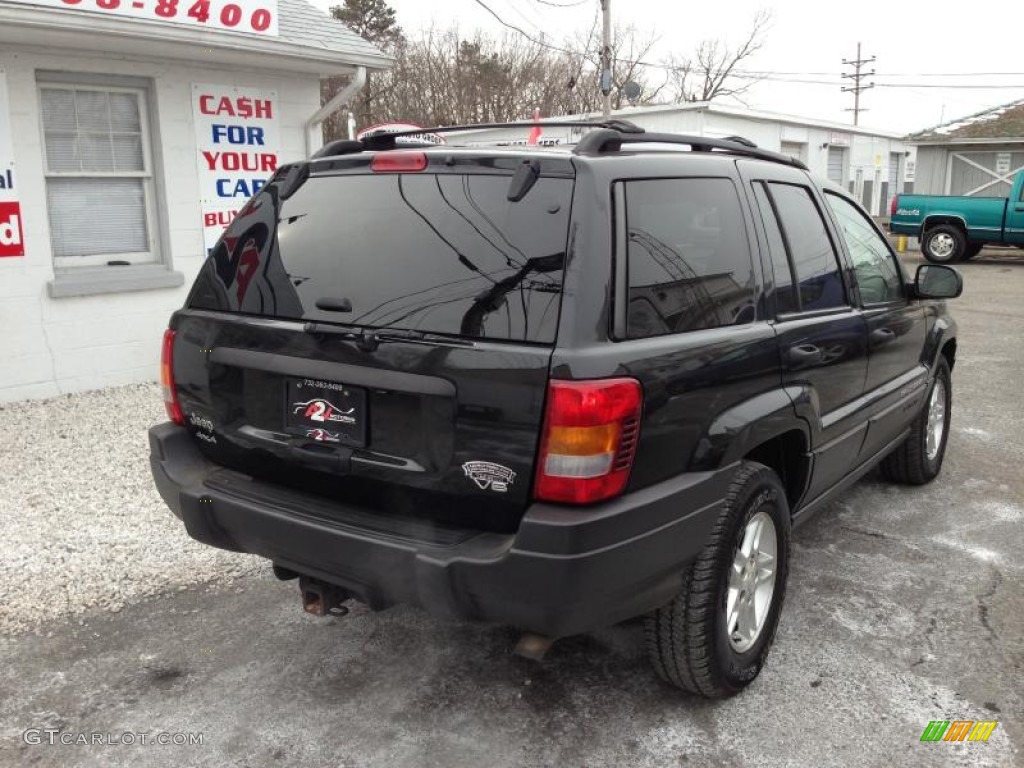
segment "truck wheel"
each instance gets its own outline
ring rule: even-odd
[[[932,263],[947,264],[959,262],[963,258],[967,245],[965,236],[962,230],[952,225],[939,225],[925,232],[922,243],[922,252],[926,259]]]
[[[881,467],[884,476],[894,482],[911,485],[923,485],[933,480],[940,473],[948,437],[952,399],[951,375],[949,366],[945,358],[940,356],[933,383],[923,409],[912,424],[909,436],[898,448],[883,460]]]
[[[963,260],[966,261],[972,259],[978,255],[984,247],[983,244],[978,244],[968,243],[963,256]]]
[[[775,472],[761,464],[744,461],[732,482],[719,518],[700,554],[683,574],[680,592],[671,602],[648,615],[645,624],[648,652],[657,674],[672,685],[709,698],[722,698],[738,693],[755,679],[765,662],[777,628],[786,587],[790,542],[790,514],[784,488]]]

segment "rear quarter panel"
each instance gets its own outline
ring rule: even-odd
[[[613,291],[616,253],[612,190],[616,180],[697,176],[733,177],[739,189],[743,189],[734,165],[717,158],[655,155],[633,156],[627,155],[578,166],[569,262],[567,266],[558,343],[552,358],[553,378],[597,378],[628,376],[640,380],[644,391],[644,411],[629,489],[635,490],[686,472],[707,469],[711,454],[721,457],[725,448],[710,433],[720,414],[772,391],[781,391],[781,376],[775,330],[764,318],[748,324],[616,342],[612,337]],[[744,221],[758,279],[757,298],[761,296],[762,280],[758,244],[748,207],[743,205]]]

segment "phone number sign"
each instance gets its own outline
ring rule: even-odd
[[[277,0],[18,0],[23,3],[53,8],[62,8],[110,15],[158,21],[208,29],[274,36],[278,36],[278,15]]]

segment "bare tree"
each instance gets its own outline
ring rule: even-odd
[[[738,46],[732,47],[722,40],[712,39],[702,41],[692,57],[671,56],[668,65],[676,102],[710,101],[722,97],[738,98],[761,79],[755,76],[741,75],[736,71],[742,63],[752,57],[763,48],[767,31],[773,19],[770,11],[762,10],[756,14],[748,34]]]
[[[394,121],[431,125],[524,120],[536,109],[543,115],[575,115],[599,112],[602,100],[599,84],[600,60],[597,15],[587,32],[558,44],[510,30],[498,36],[477,30],[465,35],[456,25],[445,29],[431,26],[410,37],[403,34],[385,0],[344,0],[344,5],[332,9],[334,15],[396,57],[394,67],[374,74],[354,105],[359,126]],[[677,58],[667,65],[652,64],[652,54],[659,38],[630,26],[617,26],[613,33],[612,107],[618,109],[628,104],[655,104],[667,90],[675,101],[697,101],[741,94],[755,82],[737,72],[737,67],[760,50],[771,15],[763,12],[756,16],[750,32],[737,48],[719,40],[704,40],[690,58]],[[335,118],[325,124],[326,139],[344,136],[344,119]],[[346,80],[333,78],[325,88],[324,99],[331,97]],[[639,95],[629,101],[625,95],[628,82],[639,85]]]
[[[543,115],[574,114],[597,110],[600,104],[595,33],[555,48],[541,41],[530,40],[511,32],[496,37],[477,30],[466,37],[456,26],[448,29],[427,28],[416,38],[405,40],[392,50],[398,59],[393,69],[379,76],[372,112],[367,118],[439,124],[524,120],[537,108]],[[652,49],[653,39],[642,38],[631,28],[618,34],[620,51],[614,76],[615,104],[625,103],[622,88],[629,80],[644,81],[644,72],[637,62]],[[657,89],[646,89],[641,100],[648,101],[657,96]]]

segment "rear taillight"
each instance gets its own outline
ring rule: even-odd
[[[643,392],[637,380],[625,378],[603,380],[550,382],[534,494],[538,500],[576,504],[587,504],[607,499],[622,493],[628,480],[637,446]]]
[[[168,418],[179,425],[184,425],[184,420],[177,393],[173,375],[173,350],[175,335],[175,331],[167,328],[163,337],[161,359],[161,383],[165,407]]]
[[[419,172],[426,169],[428,162],[426,154],[422,152],[410,151],[389,151],[375,155],[371,161],[371,170],[378,173],[391,172]]]
[[[898,195],[894,195],[891,202],[890,211],[890,217],[895,217],[898,206],[898,201],[899,197]]]

